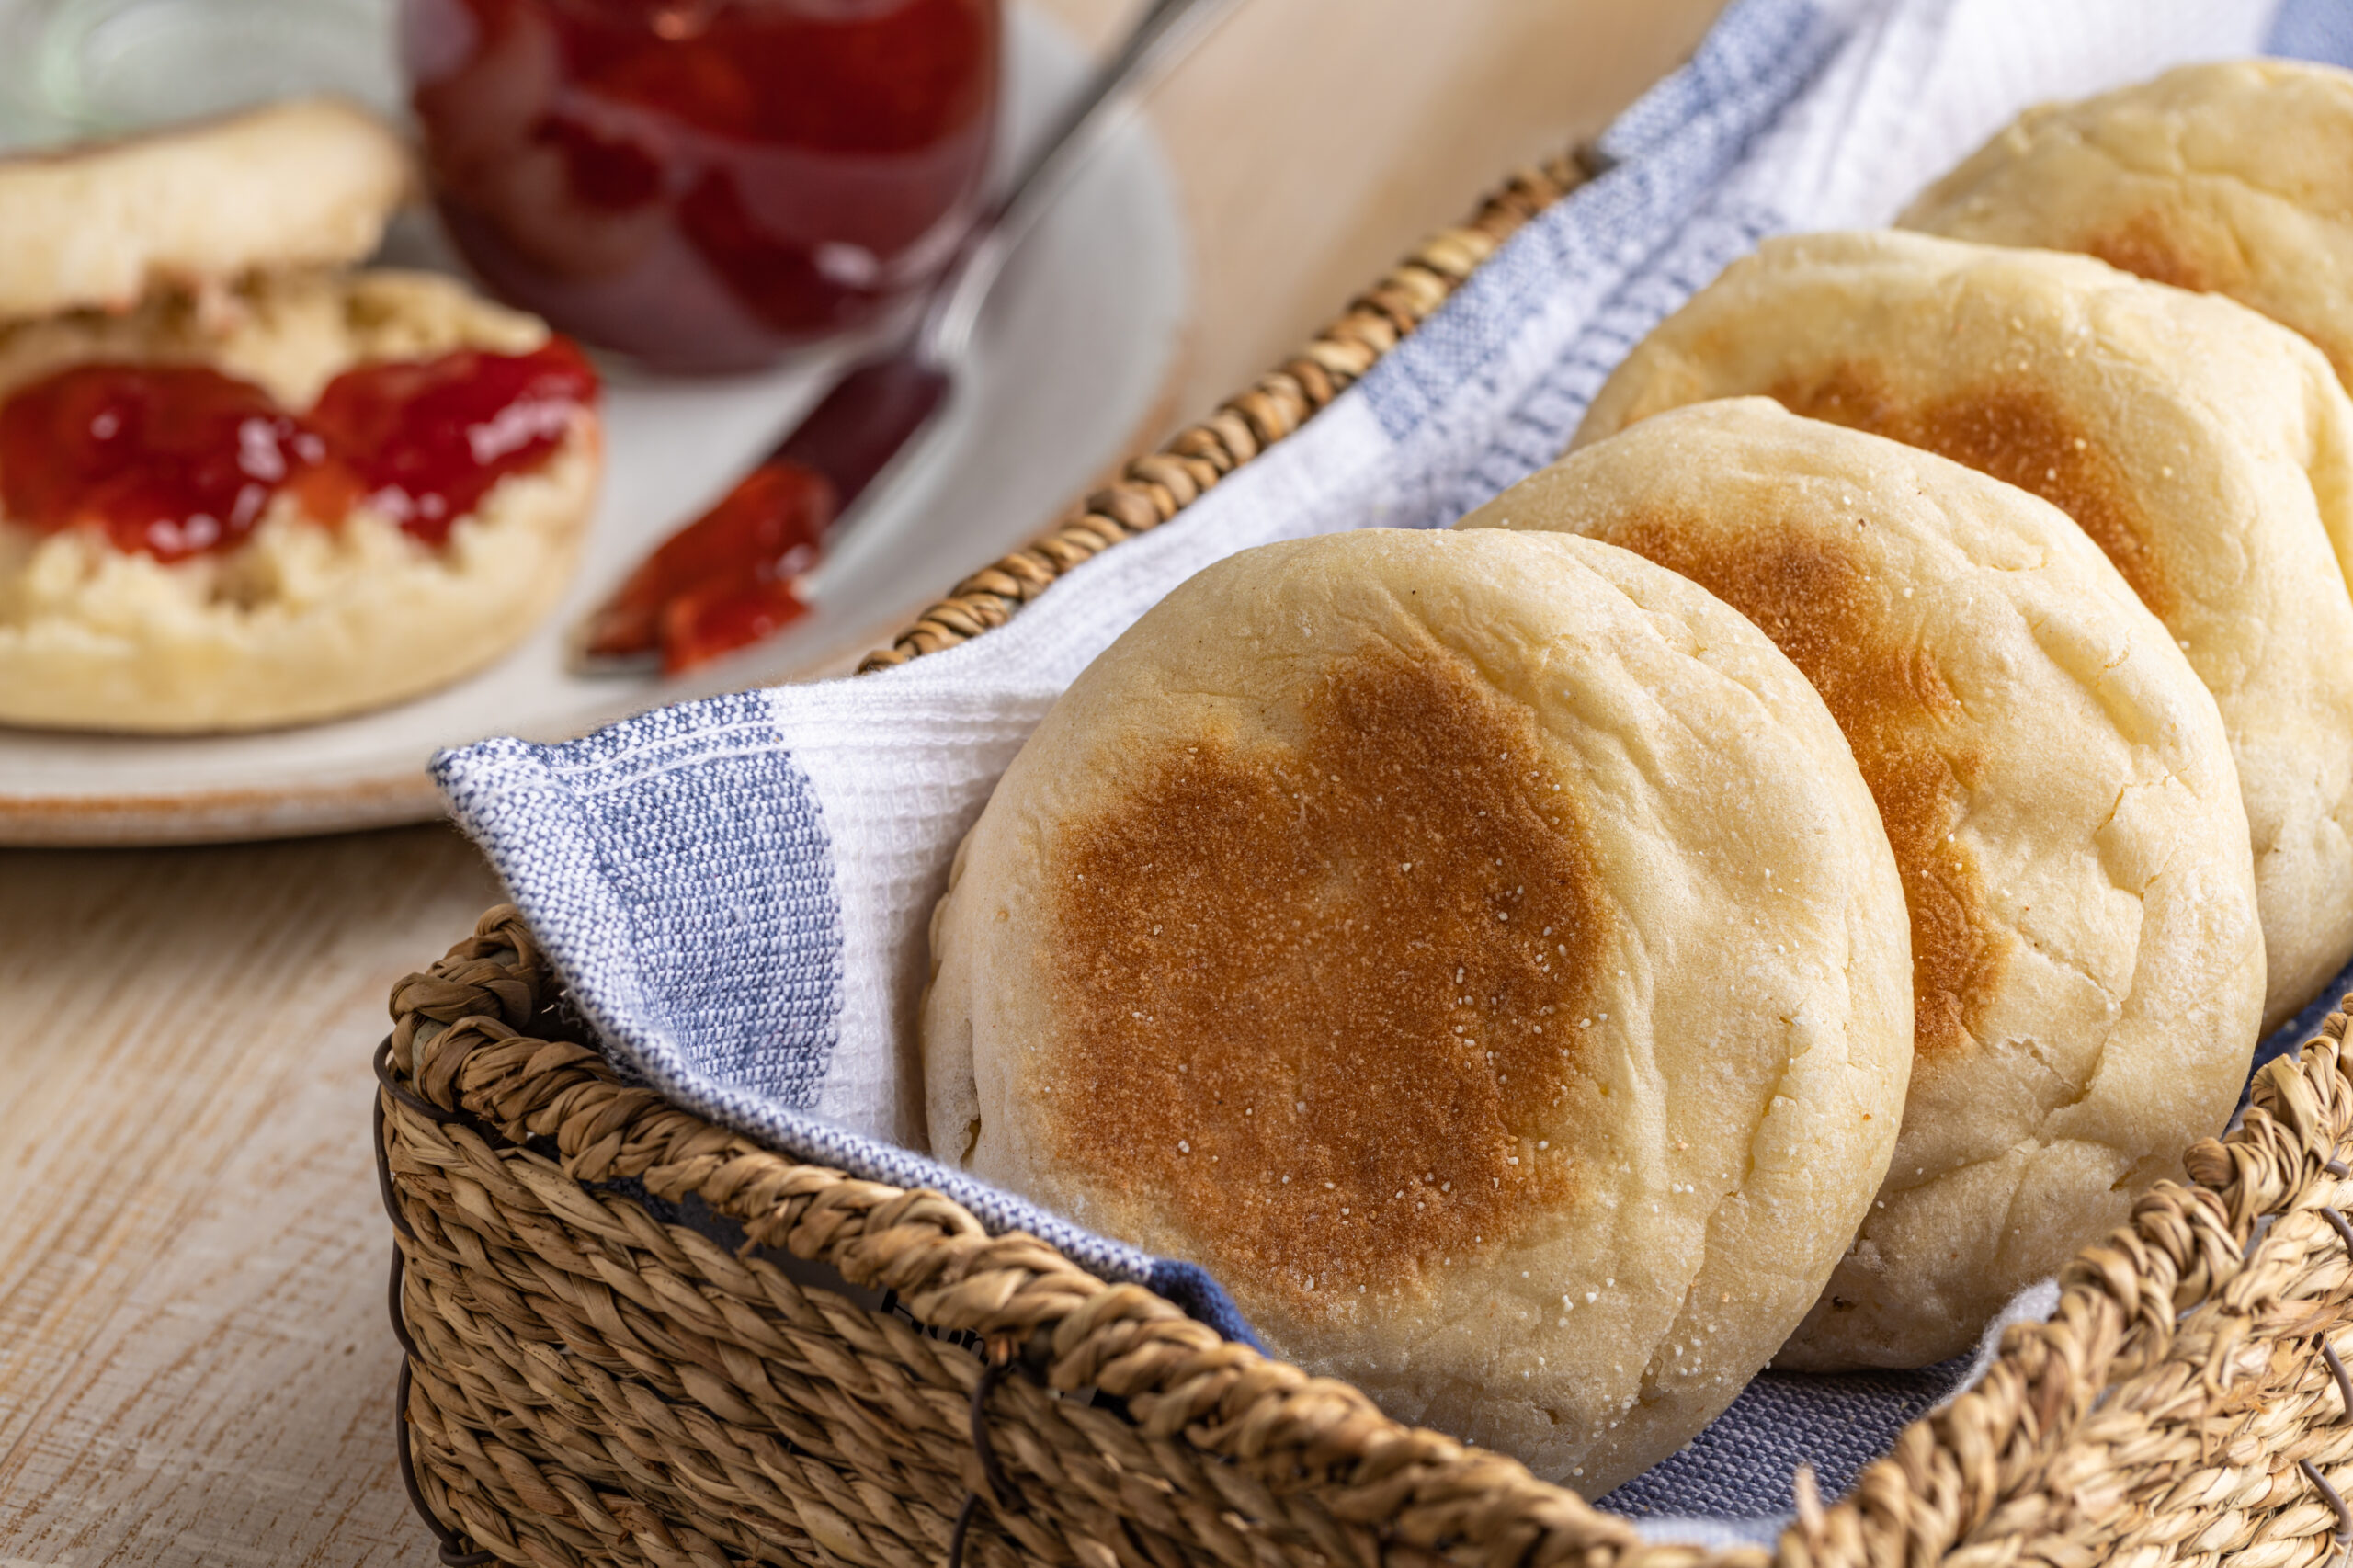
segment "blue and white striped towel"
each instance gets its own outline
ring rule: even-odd
[[[881,1180],[948,1191],[994,1227],[1030,1229],[1105,1278],[1144,1281],[1236,1336],[1248,1331],[1206,1274],[1079,1228],[926,1159],[913,1024],[926,968],[926,929],[955,846],[1035,722],[1081,668],[1167,590],[1217,558],[1276,540],[1370,525],[1439,527],[1551,460],[1631,342],[1765,233],[1885,222],[1912,193],[2031,102],[2104,90],[2186,61],[2280,49],[2353,64],[2353,19],[2336,0],[1735,0],[1692,61],[1631,108],[1604,138],[1611,170],[1525,228],[1413,337],[1305,427],[1164,527],[1081,566],[1002,631],[881,676],[731,696],[654,712],[562,746],[495,740],[441,756],[434,767],[456,818],[487,850],[615,1062],[679,1103],[795,1154]],[[1675,1540],[1767,1540],[1790,1506],[1790,1471],[1802,1460],[1839,1490],[1901,1426],[1970,1375],[1957,1363],[1925,1373],[1837,1380],[1766,1375],[1693,1446],[1607,1500]]]

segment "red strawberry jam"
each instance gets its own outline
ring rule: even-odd
[[[313,516],[330,520],[363,498],[424,541],[437,546],[498,480],[542,463],[563,441],[574,414],[596,400],[596,375],[574,346],[558,337],[529,354],[507,357],[466,348],[428,361],[365,365],[335,379],[308,416],[286,412],[256,385],[203,367],[95,363],[74,367],[18,390],[0,406],[0,513],[41,531],[96,527],[118,548],[169,562],[235,546],[250,533],[279,490],[291,486]]]
[[[712,508],[665,542],[631,574],[589,630],[589,653],[620,659],[659,651],[665,673],[678,673],[765,638],[806,611],[793,582],[813,565],[838,509],[835,486],[823,473],[788,459],[772,459],[755,469]]]
[[[403,0],[401,33],[432,181],[449,236],[494,292],[593,342],[677,369],[733,369],[771,363],[790,349],[872,319],[931,278],[949,257],[977,200],[994,138],[1000,78],[1000,0]]]
[[[49,532],[82,525],[99,528],[119,550],[147,552],[165,562],[236,545],[250,532],[280,486],[325,460],[325,443],[251,383],[201,367],[95,363],[74,367],[20,391],[0,407],[0,506],[9,517]]]
[[[441,544],[456,520],[472,510],[497,481],[543,462],[563,440],[578,410],[594,403],[597,385],[594,371],[574,345],[553,336],[534,353],[509,357],[464,348],[424,362],[392,361],[361,366],[334,378],[310,415],[367,504],[429,544]]]

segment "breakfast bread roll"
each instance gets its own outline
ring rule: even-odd
[[[410,160],[398,136],[370,114],[334,99],[304,99],[264,106],[219,119],[98,144],[0,161],[0,215],[8,242],[0,247],[0,321],[30,320],[75,310],[129,311],[152,292],[218,290],[264,273],[351,266],[376,250],[390,215],[415,184]]]
[[[2128,1218],[2132,1200],[2161,1176],[2179,1178],[2182,1150],[2224,1125],[2247,1071],[2264,991],[2264,958],[2242,807],[2217,708],[2177,647],[2091,541],[2049,504],[1926,451],[1790,415],[1769,400],[1750,397],[1663,413],[1544,470],[1465,519],[1461,528],[1561,530],[1621,546],[1688,577],[1756,622],[1809,676],[1839,722],[1875,799],[1905,888],[1914,959],[1915,1060],[1902,1132],[1885,1185],[1818,1303],[1775,1362],[1800,1370],[1922,1366],[1966,1350],[2011,1296]]]
[[[117,547],[97,529],[33,530],[0,513],[0,722],[151,733],[236,731],[325,719],[376,707],[438,687],[497,658],[552,609],[571,576],[601,474],[601,433],[593,407],[569,414],[560,439],[543,463],[502,479],[434,545],[418,539],[367,497],[333,520],[308,516],[297,494],[280,493],[237,547],[170,561]],[[206,366],[257,385],[288,408],[306,408],[335,373],[376,361],[424,359],[460,349],[526,355],[550,340],[539,319],[492,304],[443,276],[381,270],[260,278],[210,304],[166,293],[122,315],[74,313],[0,330],[0,405],[17,389],[75,365]]]
[[[0,160],[0,722],[138,733],[238,731],[335,718],[415,696],[472,672],[509,650],[551,610],[570,577],[597,490],[602,451],[593,369],[536,318],[491,304],[447,277],[345,269],[372,251],[413,177],[400,138],[358,108],[306,100],[63,152]]]
[[[1955,460],[2052,501],[2087,532],[2176,639],[2216,699],[2234,751],[2251,834],[2269,973],[2263,1028],[2284,1024],[2353,958],[2353,604],[2328,540],[2353,536],[2353,405],[2310,344],[2233,301],[2152,284],[2081,256],[1978,246],[1909,233],[1826,233],[1771,240],[1729,268],[1640,345],[1602,388],[1575,439],[1585,445],[1669,407],[1717,397],[1765,392],[1795,412],[1893,437]]]
[[[932,1153],[1105,1233],[1208,1267],[1277,1353],[1361,1386],[1393,1415],[1497,1449],[1594,1494],[1673,1453],[1727,1404],[1811,1307],[1884,1174],[1910,1059],[1909,957],[1900,884],[1868,792],[1822,700],[1764,636],[1703,591],[1628,552],[1573,537],[1373,529],[1248,550],[1183,584],[1100,656],[1057,702],[1015,761],[962,846],[935,923],[922,1039]]]
[[[1916,199],[1899,220],[1903,226],[1974,242],[2088,253],[2131,273],[2185,289],[2225,294],[2307,336],[2329,358],[2340,380],[2353,385],[2353,73],[2331,66],[2278,59],[2185,65],[2153,81],[2085,100],[2032,108]]]

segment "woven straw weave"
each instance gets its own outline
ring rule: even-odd
[[[397,1239],[390,1308],[404,1350],[398,1430],[402,1472],[448,1563],[818,1564],[1280,1564],[1676,1565],[2222,1563],[2301,1568],[2353,1552],[2353,1519],[2330,1483],[2353,1479],[2353,1387],[2336,1356],[2353,1291],[2353,1186],[2338,1161],[2353,1119],[2340,1013],[2297,1061],[2268,1067],[2239,1131],[2190,1151],[2188,1187],[2165,1183],[2136,1204],[2131,1224],[2078,1257],[2051,1321],[2011,1329],[1980,1386],[1910,1428],[1833,1508],[1799,1476],[1800,1517],[1773,1554],[1644,1545],[1631,1527],[1499,1457],[1389,1421],[1360,1392],[1226,1342],[1140,1286],[1106,1284],[1028,1235],[991,1236],[953,1201],[793,1162],[620,1081],[591,1048],[514,909],[498,908],[441,961],[394,988],[394,1031],[379,1051],[378,1159]],[[1417,324],[1516,229],[1581,178],[1567,158],[1525,175],[1394,271],[1297,358],[1148,457],[1038,543],[971,577],[865,667],[899,664],[998,626],[1072,565],[1165,519],[1321,408]]]
[[[379,1102],[386,1198],[400,1233],[392,1306],[405,1344],[404,1460],[449,1560],[540,1563],[941,1562],[969,1506],[964,1561],[986,1564],[1604,1564],[1763,1563],[1766,1554],[1643,1546],[1631,1528],[1499,1457],[1388,1421],[1359,1392],[1227,1342],[1141,1287],[1107,1285],[1027,1235],[991,1237],[957,1204],[790,1161],[620,1082],[586,1045],[515,910],[499,908],[442,961],[396,987]],[[2302,1056],[2265,1069],[2241,1130],[2190,1152],[2191,1187],[2161,1183],[2122,1228],[2071,1265],[2052,1319],[2014,1328],[1980,1387],[1911,1427],[1836,1508],[1804,1504],[1773,1561],[1796,1565],[2222,1562],[2293,1568],[2342,1555],[2347,1521],[2322,1481],[2353,1474],[2353,1424],[2330,1340],[2352,1341],[2353,1229],[2333,1205],[2353,1202],[2353,1182],[2330,1172],[2353,1125],[2339,1013]]]

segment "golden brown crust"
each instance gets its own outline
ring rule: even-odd
[[[2097,431],[2070,417],[2042,385],[2029,378],[1995,374],[1957,391],[1905,398],[1869,368],[1847,361],[1818,373],[1783,378],[1768,393],[1792,413],[1881,436],[1946,457],[2046,499],[2066,513],[2102,550],[2143,603],[2163,619],[2180,600],[2162,544],[2114,453]]]
[[[2193,290],[2225,294],[2307,336],[2353,382],[2353,72],[2306,62],[2267,59],[2196,64],[2107,95],[2030,109],[1919,197],[1899,220],[1905,227],[1984,243],[2082,252],[2145,278]]]
[[[1592,1012],[1590,966],[1610,920],[1572,799],[1552,789],[1533,721],[1442,657],[1410,661],[1387,650],[1326,665],[1304,689],[1297,748],[1197,743],[1125,760],[1115,806],[1063,827],[1067,844],[1049,891],[1057,1010],[1067,1022],[1069,1047],[1040,1111],[1059,1159],[1106,1174],[1108,1187],[1154,1195],[1184,1231],[1220,1235],[1218,1271],[1229,1286],[1296,1314],[1320,1316],[1358,1285],[1424,1295],[1427,1272],[1567,1204],[1577,1180],[1575,1151],[1549,1145],[1559,1101],[1595,1094],[1574,1023]],[[1441,1120],[1443,1138],[1421,1137],[1406,1118]]]
[[[2254,1042],[2265,977],[2246,829],[2219,714],[2180,650],[2089,540],[2052,506],[1949,460],[1745,397],[1660,413],[1535,476],[1466,519],[1463,527],[1563,529],[1626,547],[1693,577],[1755,620],[1813,680],[1852,745],[1903,875],[1914,946],[1917,1051],[1901,1138],[1886,1185],[1816,1307],[1777,1359],[1800,1369],[1922,1365],[1966,1348],[2014,1290],[2055,1270],[2226,1117]]]
[[[932,927],[933,981],[921,1011],[927,1119],[934,1151],[1098,1230],[1211,1267],[1279,1352],[1361,1386],[1393,1412],[1520,1455],[1548,1473],[1602,1489],[1663,1458],[1724,1407],[1813,1302],[1882,1173],[1911,1054],[1910,969],[1899,881],[1864,784],[1822,700],[1765,637],[1697,587],[1625,551],[1570,538],[1367,529],[1245,551],[1182,585],[1091,665],[1039,725],[961,850]]]
[[[2245,804],[2269,958],[2265,1028],[2283,1025],[2353,958],[2353,608],[2342,566],[2353,554],[2353,403],[2312,345],[2232,301],[2150,283],[2085,256],[1964,244],[1901,231],[1789,236],[1767,241],[1688,302],[1629,356],[1598,393],[1576,437],[1585,445],[1663,410],[1712,398],[1769,393],[1797,412],[1885,435],[1951,458],[2053,502],[2075,519],[2173,634],[2222,710]]]
[[[2100,227],[2078,231],[2078,244],[2048,247],[2080,250],[2120,269],[2154,281],[2194,291],[2233,293],[2248,280],[2245,265],[2227,265],[2212,243],[2196,243],[2187,233],[2182,216],[2154,206],[2142,208]]]
[[[1966,1051],[1979,1031],[1987,999],[1997,994],[2014,937],[1989,917],[1983,870],[1972,847],[1954,842],[1972,790],[1964,778],[1981,766],[1973,747],[1953,745],[1949,735],[1961,707],[1940,674],[1936,648],[1901,638],[1884,622],[1869,558],[1820,528],[1768,527],[1733,535],[1670,512],[1634,516],[1603,537],[1699,584],[1750,619],[1804,672],[1837,721],[1873,798],[1904,883],[1911,931],[1916,1052],[1926,1059]]]

